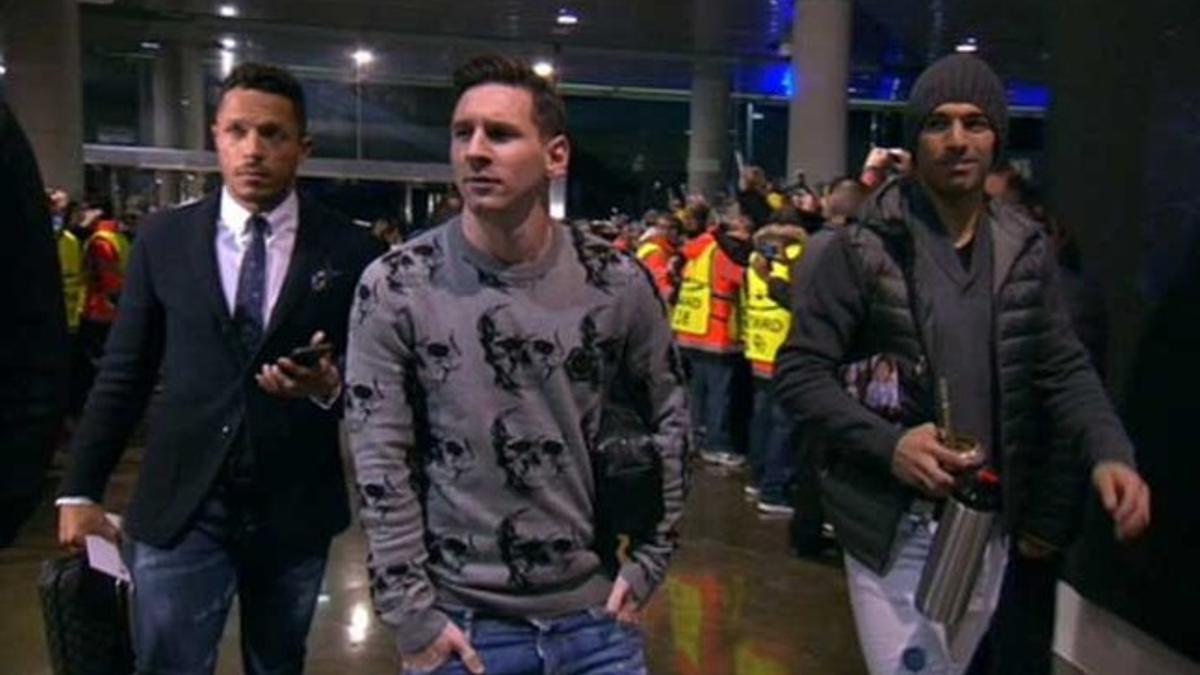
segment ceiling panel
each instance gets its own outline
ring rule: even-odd
[[[782,81],[793,12],[791,0],[293,0],[260,0],[237,3],[239,14],[233,19],[218,17],[219,2],[208,0],[115,0],[111,4],[83,6],[85,46],[93,49],[136,52],[143,41],[179,40],[214,50],[222,36],[237,38],[243,54],[333,74],[353,69],[348,56],[357,45],[371,47],[380,57],[371,67],[372,76],[380,79],[444,81],[454,64],[475,52],[497,50],[554,59],[565,81],[610,86],[686,88],[694,61],[715,60],[730,64],[736,89],[769,93]],[[977,39],[985,56],[1006,79],[1032,83],[1044,82],[1048,57],[1046,3],[1039,0],[1013,0],[1000,4],[983,0],[859,0],[855,1],[851,69],[861,77],[883,74],[907,82],[934,56],[947,52],[967,36]],[[574,27],[559,26],[555,19],[563,8],[579,17]]]

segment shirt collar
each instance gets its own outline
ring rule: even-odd
[[[281,203],[272,210],[262,214],[270,225],[271,237],[286,231],[294,230],[297,226],[299,205],[296,191],[292,189]],[[221,192],[220,215],[220,222],[234,234],[240,238],[247,235],[248,218],[253,214],[234,199],[227,187],[223,187]]]

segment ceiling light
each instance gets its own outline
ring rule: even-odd
[[[143,41],[139,44],[141,48],[149,50],[159,50],[161,47],[160,43],[153,41]]]
[[[978,50],[978,45],[976,39],[972,37],[967,38],[956,46],[956,52],[961,53],[976,53]]]
[[[544,78],[550,78],[555,73],[555,68],[551,62],[544,60],[540,60],[533,64],[532,69],[537,76]]]
[[[579,17],[568,9],[563,8],[559,10],[556,21],[558,25],[571,26],[576,25],[579,21]]]
[[[228,77],[234,68],[235,64],[235,52],[228,50],[222,50],[219,52],[220,56],[220,73],[222,78]]]
[[[356,65],[361,67],[369,64],[373,62],[374,56],[371,51],[364,49],[358,49],[351,54],[352,58]]]
[[[220,40],[221,47],[226,50],[231,50],[236,49],[237,45],[237,41],[231,37],[225,37]]]
[[[2,65],[0,65],[0,76],[4,76],[5,75],[7,71],[6,66]]]
[[[229,4],[224,4],[219,7],[218,13],[221,17],[236,17],[238,13],[236,6]]]

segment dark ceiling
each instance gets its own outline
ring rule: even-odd
[[[237,18],[220,17],[218,0],[95,0],[83,6],[82,30],[86,49],[112,53],[137,53],[145,42],[179,41],[204,47],[212,60],[223,36],[237,39],[241,53],[336,77],[353,69],[349,55],[357,46],[369,47],[377,56],[370,77],[383,81],[444,81],[454,64],[479,51],[500,50],[553,59],[565,83],[678,90],[688,88],[692,63],[708,60],[728,63],[736,91],[752,94],[780,95],[793,13],[792,0],[326,0],[234,0]],[[856,0],[854,9],[851,69],[859,81],[886,76],[908,81],[934,56],[951,51],[963,38],[976,38],[981,52],[1010,83],[1043,84],[1048,56],[1046,2],[1039,0]],[[562,9],[579,16],[578,24],[568,28],[555,22]]]

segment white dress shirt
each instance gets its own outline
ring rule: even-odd
[[[236,201],[226,188],[222,188],[219,213],[215,239],[215,247],[222,288],[230,314],[234,312],[240,271],[244,255],[251,243],[253,234],[247,221],[253,214]],[[271,211],[261,214],[270,225],[270,234],[265,238],[266,258],[266,290],[263,309],[264,331],[270,320],[271,314],[281,291],[294,247],[298,226],[299,208],[297,195],[293,189],[282,202]]]
[[[248,222],[252,214],[235,200],[224,186],[220,196],[219,213],[214,244],[223,293],[231,316],[235,308],[238,282],[243,257],[253,237]],[[265,331],[283,285],[294,247],[298,228],[299,205],[296,193],[293,189],[284,200],[270,212],[260,214],[270,223],[270,234],[265,238],[267,291],[264,297],[263,318]],[[88,497],[72,496],[59,497],[55,502],[57,506],[94,503]],[[327,410],[331,408],[340,392],[340,385],[328,399],[309,397],[313,403]]]

